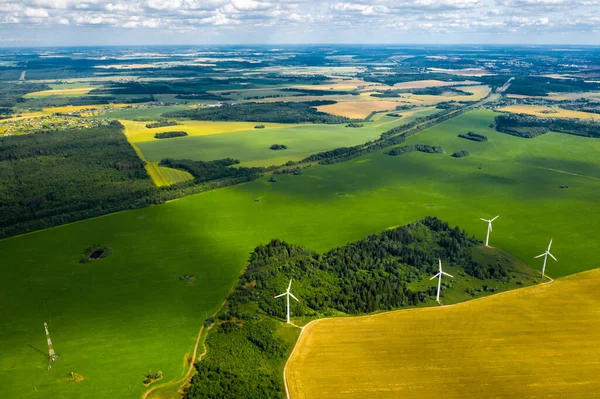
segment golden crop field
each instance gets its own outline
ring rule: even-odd
[[[184,131],[190,136],[201,136],[240,131],[245,131],[254,129],[256,125],[264,125],[265,129],[272,128],[290,128],[300,126],[302,124],[285,124],[269,123],[247,122],[198,121],[193,120],[187,121],[180,121],[178,125],[155,128],[146,128],[146,124],[152,122],[141,122],[125,120],[118,121],[125,126],[125,134],[130,142],[134,143],[158,140],[154,138],[155,133],[174,131]],[[257,129],[257,131],[262,131],[262,129]]]
[[[416,80],[418,81],[413,81],[397,83],[392,87],[395,89],[410,89],[421,88],[436,87],[451,86],[473,84],[479,84],[475,81],[464,80],[466,81],[451,81],[429,80]]]
[[[291,398],[422,398],[426,397],[467,398],[493,397],[498,398],[582,398],[597,397],[600,391],[600,269],[560,278],[552,283],[520,289],[454,305],[406,310],[361,317],[323,319],[314,322],[305,328],[287,365],[285,374]]]
[[[152,179],[154,183],[157,187],[169,186],[178,183],[191,180],[195,179],[189,172],[167,167],[159,166],[157,162],[146,162],[145,166],[146,170]]]
[[[585,99],[598,102],[600,99],[600,92],[577,92],[575,93],[549,93],[548,96],[532,96],[513,94],[508,94],[507,97],[510,98],[533,98],[550,100],[554,101],[575,100],[581,99]]]
[[[49,97],[49,96],[72,97],[76,97],[84,95],[88,93],[96,87],[80,87],[78,88],[54,89],[41,91],[28,93],[29,94],[24,95],[24,98]]]
[[[89,116],[95,114],[98,110],[102,109],[115,108],[123,108],[130,107],[132,104],[100,104],[96,105],[67,106],[55,107],[43,108],[44,114],[49,115],[56,113],[68,113],[72,112],[85,110],[89,110],[89,112],[84,112],[82,116]]]
[[[514,113],[521,113],[543,117],[570,118],[595,119],[600,119],[600,114],[591,113],[571,110],[567,110],[559,108],[554,108],[542,106],[528,105],[513,105],[504,107],[497,109],[500,111]]]
[[[345,116],[349,118],[364,118],[374,111],[384,111],[388,110],[393,111],[399,105],[398,101],[347,101],[345,102],[339,102],[335,104],[320,106],[316,107],[319,111],[326,112],[331,114]]]

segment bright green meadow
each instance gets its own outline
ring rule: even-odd
[[[281,175],[276,183],[269,183],[266,177],[250,183],[190,196],[162,205],[115,214],[1,241],[0,320],[0,388],[6,398],[139,398],[143,391],[143,372],[163,370],[166,382],[181,376],[186,352],[190,354],[203,319],[217,308],[245,265],[250,251],[259,244],[277,237],[321,252],[393,226],[402,225],[428,215],[437,216],[483,240],[487,225],[478,219],[502,214],[495,223],[490,243],[539,269],[542,261],[531,258],[545,250],[551,235],[554,239],[553,252],[560,262],[549,261],[546,273],[555,278],[597,267],[597,222],[600,218],[600,140],[553,133],[527,140],[499,133],[489,128],[495,114],[490,111],[473,111],[407,138],[406,144],[427,144],[443,146],[445,154],[410,153],[394,157],[380,151],[347,162],[304,169],[302,175]],[[115,254],[105,259],[83,264],[78,262],[84,249],[94,243],[111,247]],[[46,370],[47,360],[43,322],[48,322],[56,351],[61,355],[50,372]],[[487,135],[489,142],[474,142],[456,137],[468,131]],[[66,379],[71,370],[81,374],[86,380],[74,384]],[[194,274],[197,280],[190,286],[178,279],[183,274]],[[140,146],[149,159],[168,156]],[[468,150],[472,155],[458,159],[449,155],[458,150]],[[222,156],[234,157],[244,151],[234,147]]]
[[[423,117],[440,111],[431,107],[402,118],[388,118],[375,122],[365,122],[363,128],[348,128],[345,124],[335,125],[303,125],[291,128],[269,128],[200,136],[193,136],[155,141],[140,142],[136,144],[148,160],[157,162],[165,158],[186,159],[209,161],[230,157],[241,161],[241,166],[264,166],[279,165],[291,160],[296,161],[303,159],[312,154],[344,146],[357,145],[378,138],[381,133],[394,127],[412,122],[418,117]],[[272,150],[268,147],[274,144],[283,144],[289,147],[285,150]]]

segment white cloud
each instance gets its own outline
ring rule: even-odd
[[[49,16],[49,14],[45,9],[37,8],[26,8],[24,15],[31,18],[45,18]]]

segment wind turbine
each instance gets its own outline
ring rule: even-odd
[[[497,215],[497,216],[490,220],[485,219],[481,218],[480,219],[488,223],[488,227],[485,245],[487,247],[489,247],[488,242],[489,244],[489,238],[490,234],[492,231],[492,222],[497,219],[500,215]]]
[[[437,277],[438,277],[438,286],[436,299],[438,303],[440,303],[439,296],[440,298],[441,283],[442,275],[445,275],[453,278],[455,277],[445,272],[443,272],[442,267],[441,259],[440,257],[438,258],[439,262],[439,271],[437,274],[430,278],[430,280],[432,280]]]
[[[545,269],[548,255],[554,259],[556,262],[557,260],[550,252],[551,247],[553,239],[551,238],[548,248],[545,252],[539,255],[534,257],[534,259],[537,258],[544,257],[544,260],[542,272],[542,278],[544,277]]]
[[[287,289],[286,292],[279,295],[273,297],[273,298],[277,298],[281,297],[285,295],[286,297],[287,317],[287,322],[289,325],[290,321],[290,296],[296,300],[297,302],[301,302],[290,292],[291,285],[292,283],[292,279],[290,277],[290,281]]]

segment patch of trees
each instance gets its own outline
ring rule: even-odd
[[[4,237],[122,210],[140,207],[155,203],[156,188],[147,174],[144,165],[126,139],[120,123],[113,121],[109,125],[91,128],[55,131],[26,135],[0,137],[0,237]]]
[[[207,162],[199,161],[195,161],[187,159],[179,160],[166,158],[160,161],[159,165],[186,171],[193,175],[196,183],[200,183],[227,178],[256,178],[262,173],[263,169],[259,168],[247,168],[243,167],[235,168],[229,167],[240,163],[239,161],[229,158]]]
[[[145,126],[150,129],[155,128],[171,126],[175,126],[179,124],[179,123],[175,121],[164,120],[160,120],[155,122],[146,124]]]
[[[387,114],[386,115],[386,116],[398,118],[403,117],[403,115],[398,113],[389,113]]]
[[[483,142],[488,140],[487,136],[479,134],[477,134],[473,132],[469,132],[465,134],[459,134],[458,137],[473,141],[479,142]]]
[[[258,129],[264,129],[265,127],[265,125],[261,124],[259,125],[257,125],[253,128]]]
[[[181,137],[188,136],[187,132],[183,131],[171,131],[169,132],[165,132],[157,133],[153,136],[158,139],[164,139],[177,137]]]
[[[272,150],[284,150],[288,148],[286,145],[282,144],[274,144],[270,146],[271,151]]]
[[[321,254],[281,240],[273,240],[267,244],[258,246],[250,255],[248,265],[218,316],[207,320],[205,325],[210,329],[206,339],[207,355],[195,365],[196,372],[184,394],[185,399],[208,398],[276,398],[286,396],[282,379],[283,368],[297,337],[280,333],[279,320],[285,320],[285,300],[272,298],[286,288],[290,275],[294,280],[292,291],[302,302],[290,301],[292,316],[314,318],[339,314],[359,314],[419,305],[436,297],[436,284],[419,285],[437,271],[437,256],[462,269],[458,273],[471,275],[476,279],[495,279],[506,281],[509,271],[506,267],[479,261],[472,256],[473,248],[480,243],[459,229],[435,218],[428,217],[423,220],[374,235]]]
[[[335,104],[335,101],[314,101],[310,102],[285,102],[263,103],[244,103],[232,105],[226,104],[220,107],[201,108],[171,112],[163,114],[164,117],[170,117],[187,118],[197,120],[234,121],[266,122],[287,123],[313,123],[334,124],[351,122],[348,118],[341,116],[337,116],[318,111],[315,107],[324,105]]]
[[[456,158],[460,158],[469,156],[470,155],[468,151],[464,150],[462,150],[460,151],[454,152],[451,156]]]
[[[495,130],[505,133],[524,138],[532,138],[551,131],[587,137],[600,138],[600,123],[593,120],[589,120],[565,118],[544,118],[523,114],[502,114],[495,117]]]
[[[392,156],[396,156],[416,151],[420,152],[429,153],[443,153],[442,147],[437,146],[433,146],[422,144],[417,144],[413,145],[409,145],[400,147],[396,147],[386,153]]]
[[[514,94],[534,96],[545,96],[549,93],[554,92],[583,92],[600,90],[600,83],[587,82],[583,79],[556,79],[547,77],[529,76],[522,76],[514,78],[506,92],[510,94]]]
[[[359,95],[359,92],[355,91],[331,90],[310,89],[290,88],[284,88],[280,91],[286,92],[297,93],[303,96],[318,96],[339,95]]]
[[[346,124],[345,127],[350,128],[360,128],[364,127],[364,124],[355,122],[353,122]]]
[[[391,90],[387,90],[383,92],[379,93],[375,93],[371,94],[372,97],[385,98],[393,98],[402,97],[402,93],[403,94],[409,93],[417,95],[432,95],[437,96],[442,95],[446,93],[451,93],[455,95],[459,95],[468,96],[473,95],[473,93],[465,91],[452,87],[441,87],[413,88],[409,89]]]
[[[17,106],[18,104],[27,101],[22,97],[28,93],[52,89],[48,85],[41,83],[35,83],[21,82],[17,83],[3,82],[0,86],[0,107],[7,108],[11,108]]]

